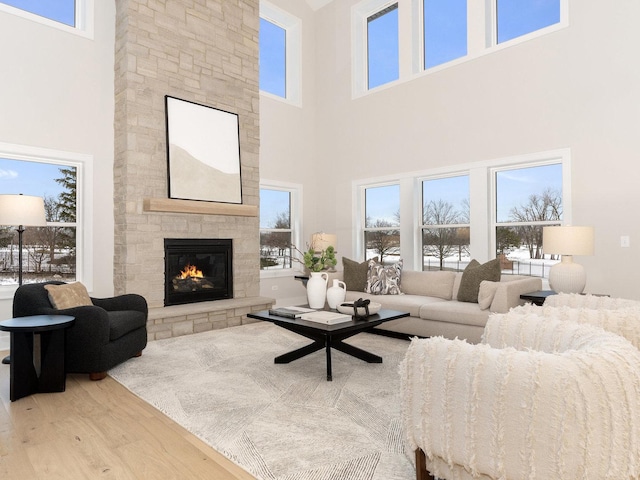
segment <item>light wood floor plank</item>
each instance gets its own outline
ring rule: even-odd
[[[181,478],[227,480],[256,480],[251,475],[154,408],[134,395],[110,377],[98,382],[91,382],[87,375],[67,375],[66,392],[32,395],[11,403],[9,399],[9,365],[0,365],[0,478],[10,480],[35,479],[63,479],[68,480],[94,478],[136,480],[142,478],[165,479]],[[6,352],[0,352],[3,358]]]

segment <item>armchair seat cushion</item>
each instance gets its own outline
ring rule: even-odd
[[[146,325],[146,315],[142,312],[130,310],[124,311],[116,311],[106,312],[109,319],[109,340],[112,341],[117,339],[133,331]]]

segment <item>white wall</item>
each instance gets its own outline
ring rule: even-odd
[[[95,1],[94,39],[89,39],[0,11],[0,43],[2,47],[2,74],[0,78],[0,142],[4,143],[38,147],[92,156],[93,177],[87,179],[87,188],[91,190],[95,201],[85,213],[87,222],[94,224],[91,232],[82,232],[90,240],[87,249],[91,255],[88,265],[90,277],[84,279],[91,288],[92,295],[105,296],[113,294],[113,145],[115,5],[113,1]],[[0,318],[11,318],[13,290],[0,293]]]
[[[596,255],[576,259],[587,268],[587,291],[640,299],[635,273],[640,265],[640,190],[636,187],[640,166],[640,62],[636,61],[640,34],[636,20],[640,14],[639,2],[617,0],[603,8],[595,2],[570,1],[570,27],[428,75],[424,75],[355,100],[351,99],[351,46],[350,17],[355,0],[335,1],[314,13],[315,38],[303,51],[311,51],[315,60],[315,100],[313,150],[304,160],[327,165],[334,174],[318,189],[309,177],[309,165],[299,167],[294,181],[305,181],[305,199],[305,225],[310,221],[339,235],[338,250],[348,257],[352,246],[352,180],[445,167],[569,147],[572,158],[572,224],[593,225],[596,231]],[[277,111],[261,103],[262,155],[269,158],[275,137],[280,145],[276,162],[260,172],[265,177],[282,165],[293,166],[299,158],[299,150],[285,151],[287,133],[300,130],[309,133],[299,122],[304,120],[290,109]],[[620,235],[631,236],[631,248],[620,248]],[[400,45],[410,43],[405,37]]]

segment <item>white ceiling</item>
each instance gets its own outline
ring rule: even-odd
[[[319,9],[331,2],[332,0],[305,0],[308,4],[314,11]]]

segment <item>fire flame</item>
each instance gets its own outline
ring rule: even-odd
[[[191,278],[203,278],[204,276],[201,270],[197,270],[196,266],[190,265],[188,263],[180,273],[178,277],[178,278],[182,279]]]

